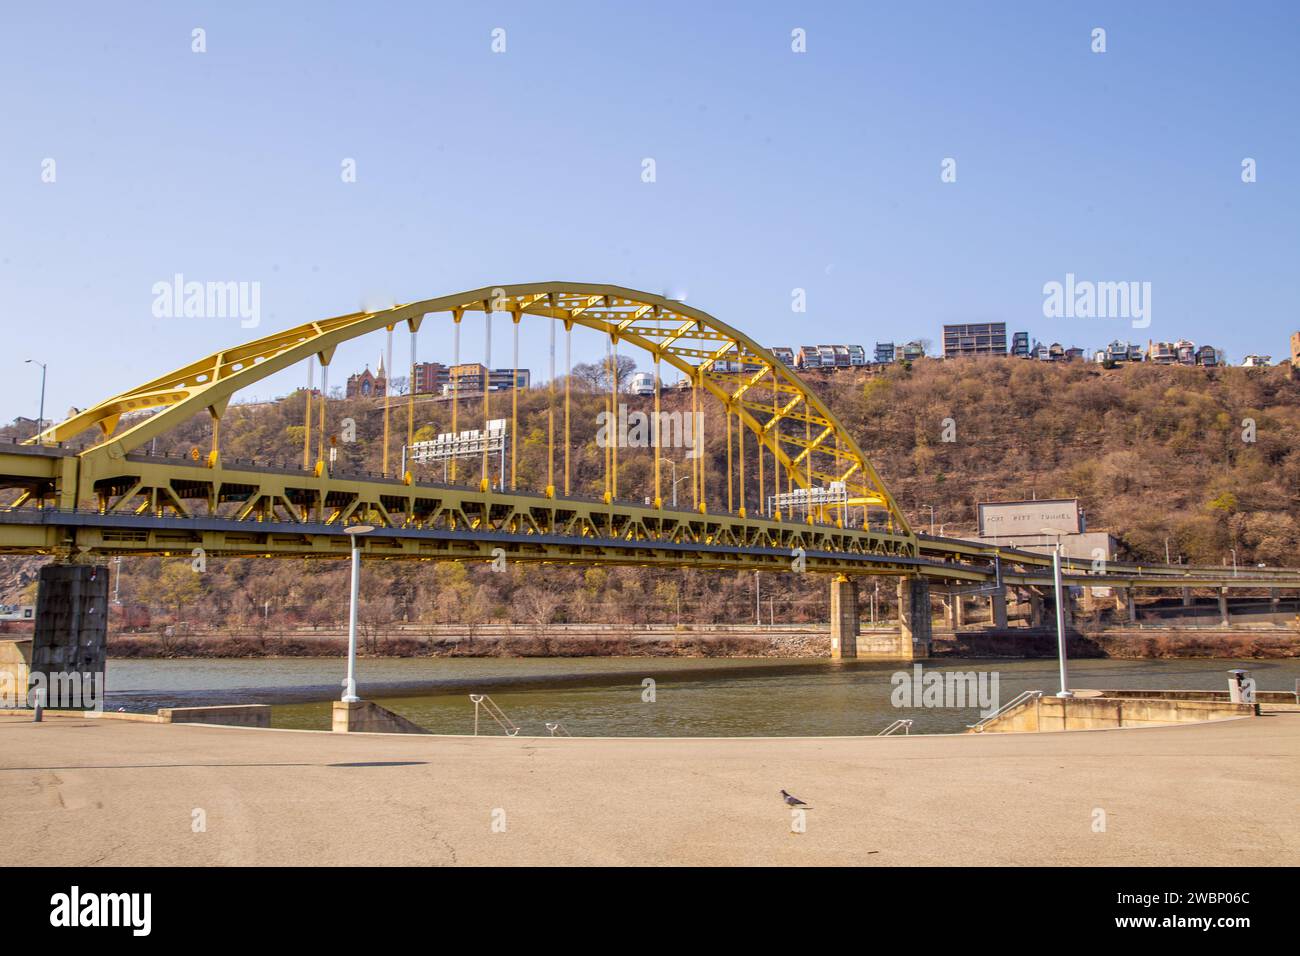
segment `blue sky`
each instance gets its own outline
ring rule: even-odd
[[[1295,289],[1300,254],[1297,98],[1300,4],[1163,3],[551,3],[413,4],[100,3],[7,5],[0,15],[0,274],[5,346],[0,359],[0,418],[35,414],[38,374],[23,358],[50,362],[47,414],[55,417],[259,333],[373,304],[430,297],[485,285],[551,279],[593,280],[677,295],[772,344],[934,339],[946,321],[1001,320],[1040,339],[1097,348],[1113,338],[1189,338],[1223,347],[1234,361],[1253,351],[1281,357],[1300,318]],[[1042,285],[1065,278],[1152,283],[1151,328],[1134,331],[1126,319],[1044,319]],[[251,333],[232,318],[154,318],[152,286],[179,273],[192,280],[261,283],[261,329]],[[377,335],[339,352],[330,382],[380,354]],[[421,358],[450,359],[450,337],[433,330],[420,335]],[[525,329],[525,363],[542,372],[545,327]],[[286,392],[302,376],[259,384],[245,398]],[[807,289],[807,314],[791,313],[791,289]],[[1241,182],[1242,158],[1257,160],[1258,182]],[[190,52],[193,28],[206,30],[207,53]],[[944,158],[957,160],[957,182],[939,181]],[[791,52],[792,29],[806,30],[807,53]],[[1093,28],[1106,29],[1106,53],[1090,51]],[[641,182],[643,158],[656,160],[657,182]],[[343,159],[357,160],[357,182],[342,182]],[[468,331],[465,355],[479,357],[480,332]],[[492,32],[506,30],[506,53],[491,52]],[[42,182],[43,160],[55,159],[56,182]],[[494,365],[507,365],[502,323]]]

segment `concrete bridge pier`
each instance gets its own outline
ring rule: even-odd
[[[856,659],[858,655],[858,638],[860,629],[859,596],[856,582],[844,575],[837,575],[831,582],[830,608],[831,628],[831,659]]]
[[[1051,588],[1038,589],[1030,588],[1031,626],[1055,629],[1056,625],[1055,591]],[[1075,601],[1068,588],[1064,588],[1064,622],[1067,629],[1073,628],[1075,619]]]
[[[1280,607],[1280,589],[1276,588],[1269,588],[1270,608],[1271,612],[1276,613]]]
[[[100,680],[98,689],[102,693],[106,659],[109,572],[107,567],[85,564],[48,564],[40,569],[30,664],[30,675],[40,675],[46,691],[45,705],[52,708],[89,705],[84,700],[84,693],[90,690],[86,681]],[[55,700],[49,692],[57,687],[68,688],[70,680],[78,682],[77,700]]]
[[[1028,593],[1029,594],[1030,614],[1030,626],[1035,628],[1044,626],[1044,600],[1042,594],[1036,590],[1031,588]]]
[[[1007,603],[1007,595],[1005,586],[990,594],[990,611],[992,626],[997,629],[1004,629],[1008,627]]]
[[[965,610],[963,596],[955,589],[950,589],[947,595],[942,598],[945,625],[956,630],[965,625]]]
[[[1184,587],[1181,589],[1182,601],[1182,607],[1192,607],[1194,604],[1192,589],[1188,587]]]
[[[1230,622],[1227,598],[1227,588],[1220,588],[1218,591],[1218,606],[1222,627],[1230,627]]]
[[[923,578],[902,578],[898,586],[900,609],[900,623],[898,628],[889,632],[870,631],[861,634],[858,587],[856,581],[844,575],[838,575],[831,580],[830,613],[831,658],[847,660],[911,660],[930,656],[932,644],[929,582]]]
[[[900,622],[900,650],[907,653],[911,659],[929,658],[932,648],[932,625],[929,580],[919,577],[901,577],[897,588]]]

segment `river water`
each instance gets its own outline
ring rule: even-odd
[[[547,735],[546,723],[559,722],[572,736],[830,736],[875,734],[899,717],[913,719],[912,733],[958,733],[980,718],[979,702],[967,701],[968,706],[894,706],[894,673],[913,674],[912,665],[892,662],[838,662],[819,659],[546,658],[407,658],[358,661],[359,692],[438,734],[469,734],[475,727],[470,693],[487,693],[526,735]],[[342,658],[295,659],[109,660],[107,710],[152,711],[159,707],[236,703],[274,703],[273,727],[328,730],[331,700],[339,697],[347,666]],[[1079,660],[1069,664],[1072,688],[1155,689],[1226,689],[1228,668],[1250,669],[1260,690],[1293,691],[1300,676],[1300,659],[1259,661],[1195,660]],[[986,690],[1004,704],[1025,690],[1056,691],[1058,678],[1055,660],[944,660],[923,663],[924,672],[973,672]],[[501,728],[483,715],[479,733],[501,733]]]

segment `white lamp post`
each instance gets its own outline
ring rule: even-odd
[[[46,363],[31,359],[27,359],[24,364],[36,364],[40,366],[42,370],[40,397],[40,405],[38,415],[36,434],[40,435],[44,429],[43,422],[46,380],[47,368]]]
[[[677,486],[681,481],[685,481],[691,475],[683,475],[677,478],[677,463],[670,458],[660,458],[659,460],[668,466],[672,468],[672,506],[675,510],[677,506]]]
[[[342,530],[351,537],[351,575],[348,643],[348,661],[347,676],[342,702],[360,702],[356,692],[355,671],[356,665],[358,609],[361,557],[360,536],[375,530],[371,525],[353,525]]]
[[[1060,689],[1056,696],[1066,698],[1074,696],[1068,687],[1064,597],[1063,590],[1061,560],[1061,532],[1056,529],[1044,529],[1043,533],[1055,535],[1056,539],[1053,554],[1053,571],[1056,611]]]

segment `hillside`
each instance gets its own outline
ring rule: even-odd
[[[929,529],[929,506],[947,534],[973,534],[978,502],[1033,497],[1079,497],[1092,530],[1110,530],[1130,559],[1163,560],[1166,540],[1172,557],[1196,563],[1222,563],[1235,547],[1239,563],[1300,564],[1300,387],[1283,368],[1214,370],[1139,365],[1107,370],[1091,364],[976,359],[894,366],[880,374],[846,372],[811,379],[862,445],[917,528]],[[367,568],[370,620],[487,621],[705,622],[753,619],[753,575],[658,572],[636,568],[570,570],[515,568],[505,575],[454,565],[395,564]],[[124,562],[122,599],[188,622],[264,623],[274,619],[326,624],[339,620],[347,588],[342,567],[298,562],[213,561],[200,582],[183,562],[142,559]],[[274,404],[232,407],[221,428],[225,458],[301,462],[303,398],[297,394]],[[372,402],[331,400],[328,413],[331,432],[345,416],[357,422],[357,441],[339,446],[342,467],[380,471],[383,407]],[[603,397],[574,382],[574,491],[599,495],[603,454],[593,440]],[[520,395],[519,486],[540,488],[546,483],[546,390],[544,386]],[[764,574],[763,617],[795,621],[825,618],[824,582]],[[183,454],[210,441],[209,424],[200,417],[159,440],[158,453]],[[650,486],[651,456],[641,451],[620,455],[620,486],[630,495]],[[0,584],[8,601],[30,590],[30,562],[1,559]],[[449,407],[426,400],[417,406],[418,438],[450,428]],[[710,471],[716,477],[726,462],[720,426],[708,424]],[[406,431],[405,399],[393,399],[393,472]],[[458,427],[477,427],[481,414],[463,409]],[[509,396],[496,396],[493,415],[509,415]],[[679,407],[685,396],[669,394],[664,407]],[[951,419],[954,441],[942,441],[946,419]],[[421,473],[440,479],[441,468]]]

